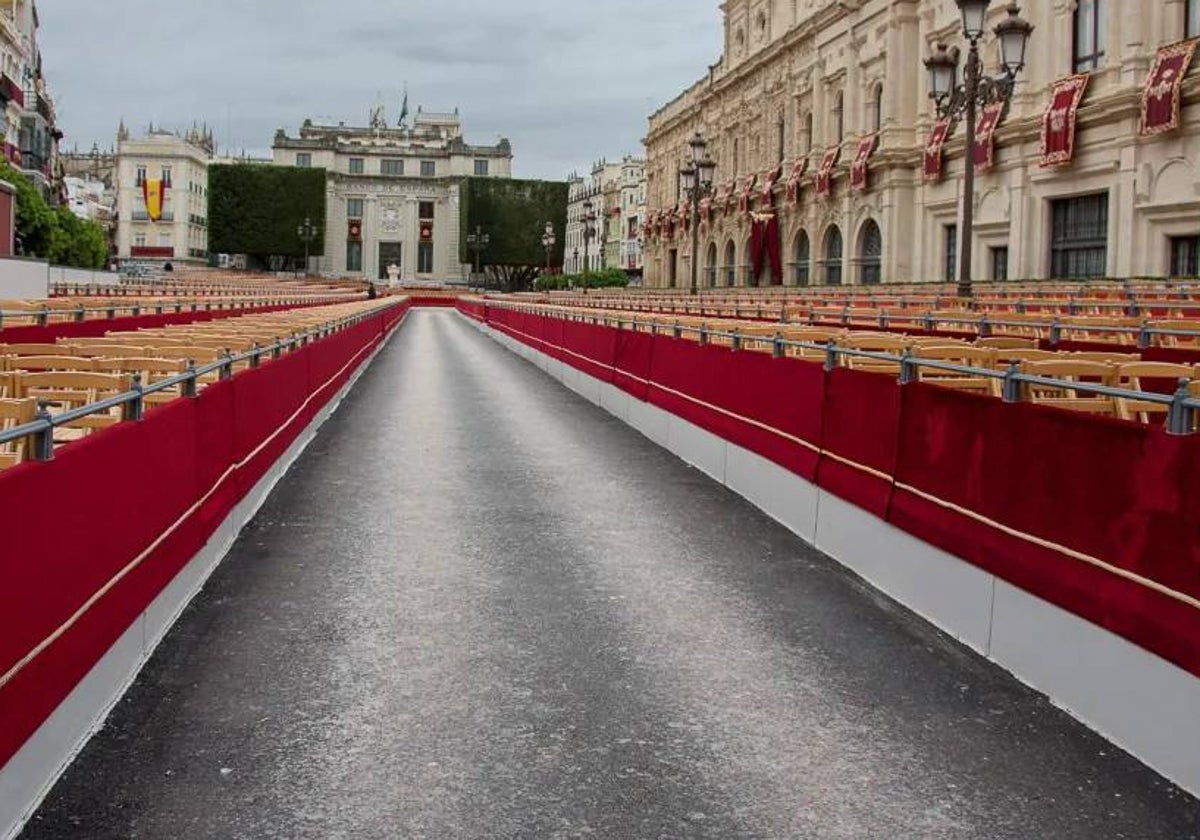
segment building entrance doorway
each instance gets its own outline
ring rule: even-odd
[[[393,264],[402,269],[402,242],[380,242],[378,248],[379,259],[377,275],[380,280],[389,280],[388,267]]]

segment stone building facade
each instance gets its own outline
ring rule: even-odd
[[[586,256],[590,270],[620,268],[634,275],[640,275],[643,270],[641,233],[646,204],[646,171],[644,158],[626,154],[620,161],[601,160],[594,165],[588,178],[573,173],[568,179],[569,187],[565,258],[565,270],[570,273],[582,273]],[[583,239],[584,203],[591,201],[596,215],[595,235],[586,248]]]
[[[953,278],[966,145],[963,125],[954,126],[941,151],[941,175],[926,178],[925,157],[937,120],[922,62],[940,43],[963,46],[958,8],[951,0],[726,0],[724,54],[702,79],[651,116],[647,145],[649,224],[644,227],[648,286],[687,286],[691,242],[677,176],[691,137],[699,130],[717,162],[717,195],[704,212],[699,254],[701,286],[939,281]],[[1138,131],[1149,80],[1159,48],[1200,34],[1200,0],[1049,0],[1027,3],[1021,14],[1034,25],[1025,69],[992,137],[993,166],[977,174],[972,268],[977,279],[1195,275],[1200,244],[1200,78],[1193,72],[1157,94],[1179,93],[1180,126],[1155,135]],[[1048,108],[1057,82],[1085,72],[1089,76],[1076,112],[1073,154],[1048,166],[1041,145],[1045,126],[1064,122]],[[1005,4],[993,1],[982,52],[986,73],[998,73],[998,49],[990,29],[1007,15]],[[770,249],[777,240],[779,270],[762,250],[751,260],[754,227],[772,213],[778,232],[762,239]]]
[[[328,275],[388,280],[390,265],[400,270],[400,280],[428,282],[464,281],[471,268],[460,262],[460,183],[468,176],[511,178],[513,151],[506,138],[491,146],[470,145],[464,140],[458,112],[442,114],[418,111],[411,125],[388,126],[381,109],[376,109],[366,127],[316,125],[307,120],[294,138],[279,130],[273,148],[275,165],[325,168],[327,175],[327,216],[324,257],[314,258],[312,269]]]
[[[122,123],[119,130],[115,161],[116,181],[116,252],[122,262],[206,264],[208,257],[208,169],[213,157],[215,146],[211,132],[205,128],[195,127],[185,132],[177,133],[151,127],[144,137],[134,138]],[[160,218],[152,218],[146,200],[145,184],[148,180],[161,183],[164,187]]]

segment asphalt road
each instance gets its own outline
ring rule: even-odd
[[[881,598],[744,502],[499,347],[450,312],[416,311],[279,487],[99,734],[65,775],[26,830],[25,838],[988,838],[1186,838],[1200,836],[1200,805],[1000,671]]]

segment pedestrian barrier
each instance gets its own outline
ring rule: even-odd
[[[17,428],[0,433],[0,440],[40,448],[50,463],[26,462],[0,473],[0,837],[19,824],[117,699],[272,487],[332,409],[347,386],[398,324],[411,304],[399,298],[355,305],[361,308],[329,326],[222,357],[137,389],[122,388],[130,374],[73,374],[123,377],[115,395],[54,416],[29,419],[30,400],[0,403]],[[86,418],[118,410],[120,417],[101,432],[52,450],[46,444],[55,430]],[[178,388],[184,395],[208,375],[214,379],[192,396],[151,407],[147,398]]]
[[[1190,789],[1200,791],[1200,737],[1193,718],[1180,715],[1189,695],[1200,702],[1200,515],[1200,439],[1193,418],[1200,403],[1183,387],[1168,395],[1116,388],[1108,365],[1084,361],[1057,367],[1011,367],[1005,371],[827,345],[825,364],[816,355],[819,343],[799,347],[813,355],[749,352],[734,333],[723,347],[678,325],[646,326],[633,320],[488,300],[462,302],[459,309],[651,437],[750,498],[781,521],[967,643],[1046,690],[1094,726]],[[1056,400],[1114,397],[1171,417],[1166,428],[1054,407]],[[931,382],[928,377],[944,371],[972,380],[998,381],[1007,400]],[[1139,674],[1139,710],[1131,711],[1126,678],[1110,664],[1121,657]],[[1023,627],[1053,627],[1063,632],[1015,649]],[[1119,374],[1125,384],[1174,369],[1133,367]],[[899,373],[854,369],[843,357],[885,362]],[[1047,604],[1084,621],[1066,625],[1033,602]],[[1022,392],[1048,392],[1048,405],[1018,400]],[[879,539],[870,552],[863,550],[864,533]],[[791,488],[775,497],[764,486]],[[1128,650],[1107,639],[1130,641]]]

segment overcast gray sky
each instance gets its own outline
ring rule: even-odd
[[[140,133],[150,121],[172,129],[207,120],[222,146],[266,153],[278,127],[293,133],[305,118],[363,124],[380,94],[391,122],[397,119],[402,88],[408,82],[411,109],[461,110],[467,141],[484,144],[506,135],[513,141],[517,177],[561,178],[600,157],[640,151],[648,115],[704,74],[721,50],[720,14],[716,0],[265,0],[40,0],[40,42],[66,148],[112,145],[119,118]]]

